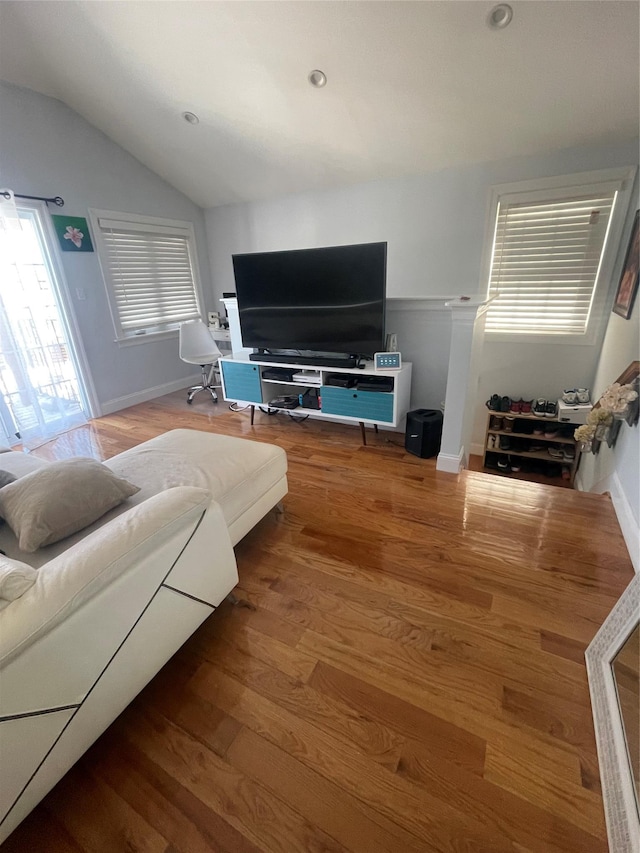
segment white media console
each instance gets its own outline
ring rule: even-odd
[[[365,362],[364,369],[331,367],[296,363],[293,355],[291,363],[271,362],[266,354],[263,361],[252,361],[244,351],[219,360],[224,400],[251,406],[251,423],[254,418],[255,406],[269,407],[272,400],[285,395],[298,395],[310,388],[317,388],[320,401],[320,409],[299,406],[294,409],[285,409],[295,415],[306,415],[316,418],[360,425],[363,443],[366,444],[365,425],[380,426],[395,428],[401,424],[409,408],[412,364],[406,363],[398,370],[375,370],[373,362]],[[376,391],[353,387],[341,387],[328,383],[331,374],[360,379],[371,377],[387,377],[392,379],[392,391]],[[290,368],[297,372],[302,370],[311,372],[313,381],[271,379],[264,376],[264,372],[274,368]]]

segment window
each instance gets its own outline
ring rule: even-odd
[[[617,242],[612,237],[615,230],[619,241],[619,232],[626,209],[619,196],[624,188],[628,194],[634,175],[630,170],[614,170],[520,185],[494,188],[493,242],[490,262],[488,296],[496,298],[487,311],[486,330],[491,333],[552,336],[565,340],[569,336],[584,343],[596,306],[601,309],[610,280]],[[619,227],[612,229],[614,214]]]
[[[200,317],[199,289],[193,229],[190,223],[102,211],[90,211],[117,339],[123,341],[142,338],[146,335],[164,333],[177,329],[181,322]]]

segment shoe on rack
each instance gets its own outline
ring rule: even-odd
[[[498,461],[497,465],[499,470],[506,472],[510,471],[510,467],[509,463],[508,458],[501,457]]]
[[[514,431],[515,423],[515,417],[507,415],[504,419],[504,428],[503,426],[504,431],[510,433]]]
[[[512,457],[508,457],[509,462],[510,466],[512,472],[516,473],[520,472],[521,468],[521,463],[517,456],[514,460]]]
[[[487,408],[491,411],[500,411],[501,399],[499,395],[493,394],[489,400],[486,403]]]
[[[546,409],[547,401],[542,398],[538,398],[533,405],[532,410],[533,414],[538,417],[544,417]]]
[[[500,411],[507,414],[510,410],[511,404],[511,399],[507,396],[502,396],[500,403]]]
[[[563,392],[562,397],[563,402],[568,405],[575,405],[577,402],[577,393],[576,389],[568,390],[565,389]]]
[[[555,462],[547,462],[545,470],[546,476],[551,477],[557,477],[561,476],[562,470],[562,466]]]
[[[550,418],[557,418],[557,403],[553,401],[546,401],[545,410],[545,417]]]
[[[580,404],[585,404],[590,402],[590,393],[588,389],[582,388],[576,389],[577,401]]]
[[[511,444],[511,440],[508,436],[502,435],[499,438],[499,448],[506,451],[511,450],[512,445]]]
[[[548,454],[553,458],[558,459],[563,459],[563,449],[556,446],[549,446],[548,450]]]
[[[510,413],[515,414],[520,414],[521,412],[522,400],[512,400],[510,407]]]
[[[563,449],[563,459],[568,462],[573,462],[575,459],[575,446],[571,445],[566,445]]]
[[[544,430],[544,438],[550,439],[557,438],[559,433],[558,429],[551,427]]]
[[[496,438],[493,434],[489,434],[487,440],[487,450],[491,450],[495,449],[495,442]]]
[[[504,420],[502,416],[496,415],[492,415],[490,418],[490,429],[492,430],[501,431],[504,426]]]
[[[533,400],[527,401],[521,400],[521,415],[530,415],[532,411]]]
[[[531,444],[530,444],[528,448],[528,452],[535,453],[539,452],[543,452],[545,450],[545,446],[533,443]]]
[[[562,469],[562,473],[561,475],[563,480],[570,480],[571,478],[571,470],[569,466],[563,464]]]
[[[528,435],[532,435],[534,431],[534,423],[530,421],[521,421],[518,425],[518,432]]]

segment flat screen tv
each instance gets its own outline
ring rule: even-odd
[[[386,270],[386,242],[355,245],[234,255],[233,261],[240,322],[244,346],[270,351],[293,350],[317,353],[344,353],[367,356],[384,349]]]

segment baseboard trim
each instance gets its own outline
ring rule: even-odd
[[[614,472],[610,479],[610,490],[612,502],[635,572],[640,574],[640,531],[636,522],[628,500],[620,482],[617,472]]]
[[[101,403],[102,414],[107,415],[146,401],[186,388],[199,382],[201,378],[199,374],[190,377],[188,376],[171,382],[156,386],[137,392],[107,401]]]
[[[464,451],[463,447],[457,455],[441,453],[437,456],[436,470],[448,473],[458,474],[463,467]]]
[[[470,449],[470,455],[474,455],[478,456],[483,457],[485,449],[483,444],[479,443],[472,443]]]

